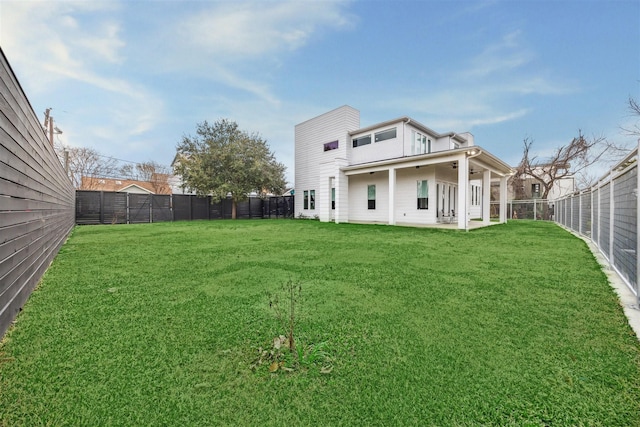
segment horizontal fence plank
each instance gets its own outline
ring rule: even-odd
[[[40,123],[4,54],[0,48],[0,337],[4,334],[57,253],[75,224],[75,191],[61,163],[50,144]]]

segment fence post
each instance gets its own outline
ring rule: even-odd
[[[589,233],[591,233],[591,240],[593,243],[593,187],[591,187],[591,196],[590,194],[591,200],[591,212],[589,215],[590,218],[588,219],[591,221],[591,225],[589,227]],[[595,184],[598,185],[598,183]]]
[[[640,169],[637,164],[637,160],[636,161],[636,173],[637,177],[636,184],[636,204],[637,208],[636,211],[636,302],[639,307],[640,305],[640,285],[638,280],[638,276],[640,272],[640,229],[638,228],[640,224]],[[638,146],[637,150],[636,159],[640,158],[640,139],[638,139]]]
[[[601,215],[602,217],[600,198],[601,200],[601,192],[602,190],[600,185],[600,181],[598,181],[596,185],[597,187],[598,192],[597,197],[598,215],[597,219],[598,225],[598,232],[597,241],[595,242],[597,246],[601,249],[602,247],[600,243],[601,237],[601,232],[602,228],[601,224],[602,220]]]
[[[614,264],[614,255],[613,251],[614,235],[614,229],[615,223],[614,216],[615,210],[614,187],[613,173],[613,169],[610,169],[610,175],[609,179],[610,183],[610,204],[609,213],[610,217],[609,234],[609,262],[612,267]]]
[[[582,213],[583,209],[582,205],[583,201],[582,200],[583,196],[583,192],[580,192],[578,202],[579,200],[579,210],[578,230],[578,234],[582,235],[582,221],[583,223],[582,217]]]
[[[99,218],[99,222],[100,224],[104,224],[104,192],[102,191],[100,191],[99,204],[100,208]]]

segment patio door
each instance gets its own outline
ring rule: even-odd
[[[437,216],[441,218],[454,216],[457,211],[456,207],[457,197],[457,185],[455,184],[444,182],[438,182],[436,190],[437,196],[436,200],[437,208]]]

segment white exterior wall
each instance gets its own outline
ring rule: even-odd
[[[575,186],[575,181],[574,177],[568,177],[566,178],[558,179],[554,184],[551,190],[548,195],[548,200],[555,200],[564,197],[573,193],[576,191]]]
[[[295,210],[296,216],[302,214],[307,217],[320,216],[321,210],[324,214],[329,212],[324,205],[328,203],[330,209],[330,190],[326,191],[329,175],[339,175],[338,163],[345,164],[347,157],[347,150],[351,141],[347,132],[357,130],[360,126],[360,115],[358,110],[348,106],[343,106],[299,124],[295,126]],[[315,209],[303,209],[304,191],[316,190]],[[338,140],[338,149],[324,152],[324,144]],[[343,189],[341,197],[345,196],[346,189]],[[337,182],[344,182],[343,178]]]
[[[388,208],[389,202],[388,196],[389,192],[388,180],[388,173],[385,171],[372,174],[353,175],[349,176],[349,222],[388,223],[389,216],[389,212]],[[376,185],[376,208],[373,210],[368,210],[368,185]]]
[[[396,181],[396,205],[395,216],[397,224],[421,224],[436,223],[436,179],[434,167],[420,167],[422,168],[401,169],[397,170]],[[417,180],[428,180],[428,209],[417,209]]]
[[[401,121],[395,124],[374,129],[370,131],[351,135],[348,149],[348,158],[351,164],[361,164],[386,159],[402,157],[403,153],[402,129],[404,122]],[[379,142],[375,142],[375,133],[392,129],[396,127],[396,138],[391,139]],[[372,140],[371,144],[358,147],[353,147],[352,140],[366,135],[370,135]]]

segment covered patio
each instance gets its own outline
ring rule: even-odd
[[[391,225],[452,227],[466,230],[495,224],[490,217],[491,193],[491,182],[499,182],[498,201],[500,205],[498,223],[506,223],[507,201],[507,179],[513,173],[512,168],[479,146],[474,147],[457,149],[349,166],[340,167],[340,177],[332,181],[336,193],[352,192],[359,182],[372,181],[376,178],[383,193],[378,198],[382,205],[374,218],[365,217],[366,211],[359,217],[352,213],[348,217],[348,222],[364,222],[385,223]],[[424,179],[429,188],[424,191],[429,206],[417,212],[415,208],[415,180]],[[340,203],[335,203],[334,221],[340,222]],[[350,200],[344,197],[337,200]]]

